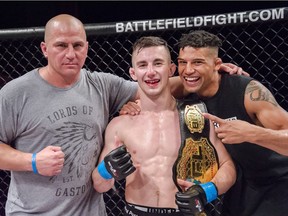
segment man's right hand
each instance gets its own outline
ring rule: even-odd
[[[60,174],[64,165],[65,158],[65,154],[64,153],[59,146],[48,146],[36,154],[36,167],[38,170],[39,174],[46,176],[52,176]]]
[[[116,180],[120,180],[125,178],[136,170],[131,159],[131,156],[124,145],[121,146],[113,150],[107,155],[106,155],[104,159],[98,166],[98,171],[99,173],[103,178],[109,180],[107,179],[115,178]]]

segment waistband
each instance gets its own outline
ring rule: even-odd
[[[160,213],[166,214],[180,212],[180,210],[179,209],[171,208],[161,208],[149,207],[141,206],[129,203],[127,203],[128,206],[132,208],[136,209],[143,212],[149,213],[153,213],[162,214]]]

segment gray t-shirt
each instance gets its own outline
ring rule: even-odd
[[[103,146],[103,133],[108,123],[110,115],[116,112],[129,100],[135,97],[137,89],[137,84],[114,75],[101,72],[90,72],[82,68],[79,81],[71,87],[63,89],[52,86],[40,77],[37,68],[20,77],[7,83],[0,91],[0,141],[9,144],[22,152],[36,153],[49,145],[60,146],[65,154],[65,162],[61,174],[51,177],[43,176],[29,172],[11,172],[11,179],[6,206],[6,215],[25,215],[33,213],[33,215],[61,216],[65,215],[72,216],[99,216],[106,215],[103,196],[95,191],[92,184],[91,174],[96,165],[101,150]]]

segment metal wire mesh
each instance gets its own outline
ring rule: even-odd
[[[146,35],[154,35],[159,36],[167,40],[172,52],[172,59],[176,62],[177,52],[178,52],[176,44],[181,35],[191,30],[200,29],[204,29],[216,34],[223,40],[223,45],[220,51],[220,55],[224,62],[231,62],[240,66],[252,76],[271,88],[275,95],[276,101],[286,110],[288,110],[288,100],[287,96],[288,88],[288,58],[287,60],[288,45],[287,8],[282,8],[283,16],[273,17],[267,18],[270,10],[264,10],[257,13],[247,12],[248,16],[243,16],[241,21],[234,23],[227,22],[223,24],[213,25],[212,20],[210,25],[206,25],[202,24],[197,27],[190,26],[174,28],[174,26],[168,28],[153,30],[153,26],[148,30],[136,30],[119,33],[115,32],[115,22],[102,25],[96,24],[87,25],[87,30],[89,45],[88,57],[84,66],[92,71],[104,71],[108,73],[113,73],[126,79],[130,79],[128,72],[130,66],[131,50],[132,45],[137,38]],[[43,37],[43,28],[31,29],[19,29],[16,31],[0,31],[0,88],[8,82],[22,75],[36,67],[40,67],[46,64],[46,60],[43,56],[40,49],[40,43]],[[124,205],[123,199],[125,181],[116,183],[116,191],[110,191],[105,194],[108,215],[121,215]],[[4,210],[10,178],[9,172],[5,171],[0,171],[0,215],[5,215]],[[210,206],[212,215],[221,215],[221,209],[222,199],[220,198]],[[222,18],[219,16],[213,16],[216,20]],[[254,14],[258,15],[258,21],[256,21]],[[109,32],[109,26],[114,30]],[[194,18],[188,18],[190,22]],[[194,21],[198,21],[195,16]],[[203,16],[201,20],[205,20]]]

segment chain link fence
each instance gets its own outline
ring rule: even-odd
[[[288,100],[287,96],[288,88],[288,21],[288,8],[274,8],[270,9],[232,13],[192,17],[122,22],[114,23],[92,24],[85,25],[87,32],[89,44],[89,48],[88,57],[84,66],[92,71],[104,71],[108,73],[113,73],[126,79],[130,79],[128,71],[130,66],[131,48],[136,39],[145,35],[152,35],[159,36],[167,40],[172,52],[172,58],[176,64],[177,52],[178,52],[176,44],[183,33],[187,33],[191,30],[202,29],[206,30],[218,35],[223,41],[223,45],[220,51],[220,55],[224,62],[230,62],[239,65],[253,77],[267,85],[273,92],[278,103],[286,110],[288,110]],[[44,35],[44,27],[37,27],[33,28],[0,30],[0,88],[8,82],[22,75],[36,67],[40,67],[46,64],[46,60],[43,56],[40,49],[40,44]],[[108,215],[113,216],[122,215],[124,190],[124,181],[122,182],[116,182],[116,191],[111,190],[105,194]],[[5,215],[4,210],[10,178],[9,172],[0,170],[0,216]],[[218,199],[212,206],[213,215],[220,215],[222,200]]]

